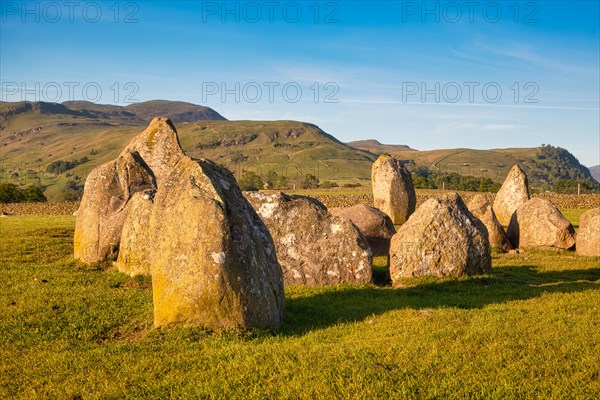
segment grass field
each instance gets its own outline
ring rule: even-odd
[[[150,279],[130,278],[104,265],[82,266],[71,259],[74,217],[13,217],[0,219],[1,255],[0,286],[0,398],[112,399],[133,398],[291,398],[295,399],[376,398],[594,399],[600,397],[600,260],[560,251],[530,251],[517,255],[495,255],[491,274],[455,280],[421,279],[403,290],[372,285],[319,288],[287,288],[285,322],[279,333],[256,331],[244,333],[214,332],[198,329],[153,329],[152,324],[152,296]],[[384,264],[386,259],[378,258],[376,264]]]

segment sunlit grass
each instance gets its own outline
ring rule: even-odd
[[[286,320],[280,332],[213,332],[201,329],[156,329],[152,327],[152,296],[149,279],[130,278],[113,270],[109,265],[82,266],[71,259],[74,217],[14,217],[0,219],[1,254],[0,285],[0,398],[265,398],[323,399],[340,398],[493,398],[593,399],[600,395],[600,329],[600,258],[581,257],[569,251],[530,251],[515,255],[494,255],[492,272],[482,276],[444,280],[422,279],[409,288],[399,289],[373,285],[286,289]],[[385,272],[386,257],[376,257],[375,277]]]

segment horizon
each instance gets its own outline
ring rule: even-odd
[[[406,145],[421,150],[460,148],[482,149],[539,147],[543,142],[566,148],[586,167],[600,165],[600,6],[598,2],[484,2],[472,9],[459,2],[280,2],[271,9],[260,2],[152,2],[80,3],[69,10],[62,2],[1,2],[1,100],[59,102],[85,100],[93,103],[123,105],[158,99],[186,102],[209,107],[230,120],[295,120],[314,124],[344,142],[375,139],[381,143]]]

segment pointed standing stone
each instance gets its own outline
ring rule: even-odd
[[[512,246],[502,226],[499,222],[491,205],[486,196],[482,194],[476,194],[468,204],[468,208],[475,217],[477,218],[486,226],[491,247],[501,249],[505,251],[511,250]]]
[[[154,326],[180,325],[212,328],[245,329],[254,327],[276,329],[281,325],[284,302],[282,269],[277,260],[274,244],[268,230],[241,192],[231,172],[207,160],[194,160],[184,156],[163,181],[155,196],[153,210],[150,219],[149,240],[152,244],[151,271],[153,284],[154,316]]]
[[[412,181],[411,175],[401,161],[388,156],[382,155],[374,163],[372,167],[372,175],[371,179],[374,201],[374,206],[385,213],[390,217],[394,224],[403,224],[415,210],[416,202],[416,196]]]
[[[124,152],[116,159],[94,169],[88,176],[85,183],[83,196],[78,210],[74,238],[74,258],[90,263],[116,259],[118,251],[124,221],[127,215],[129,201],[136,192],[156,187],[152,173],[137,153]]]
[[[510,223],[511,217],[518,207],[529,200],[529,193],[528,182],[526,174],[518,165],[514,165],[511,169],[502,186],[496,195],[493,205],[493,208],[497,218],[501,225],[506,226]]]

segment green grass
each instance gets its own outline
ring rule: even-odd
[[[373,285],[286,289],[286,320],[280,332],[215,332],[199,329],[153,329],[152,324],[152,296],[149,279],[129,278],[106,265],[82,266],[71,259],[74,217],[13,217],[0,219],[1,254],[0,281],[0,398],[31,398],[85,399],[106,398],[291,398],[295,399],[378,398],[592,399],[600,396],[600,308],[600,259],[581,257],[567,251],[530,251],[517,255],[495,255],[491,274],[455,280],[421,279],[409,288],[395,289]],[[386,263],[385,257],[376,258],[375,270],[378,275]]]
[[[570,221],[575,229],[579,229],[579,224],[580,216],[585,212],[589,210],[587,209],[561,209],[561,213]]]

